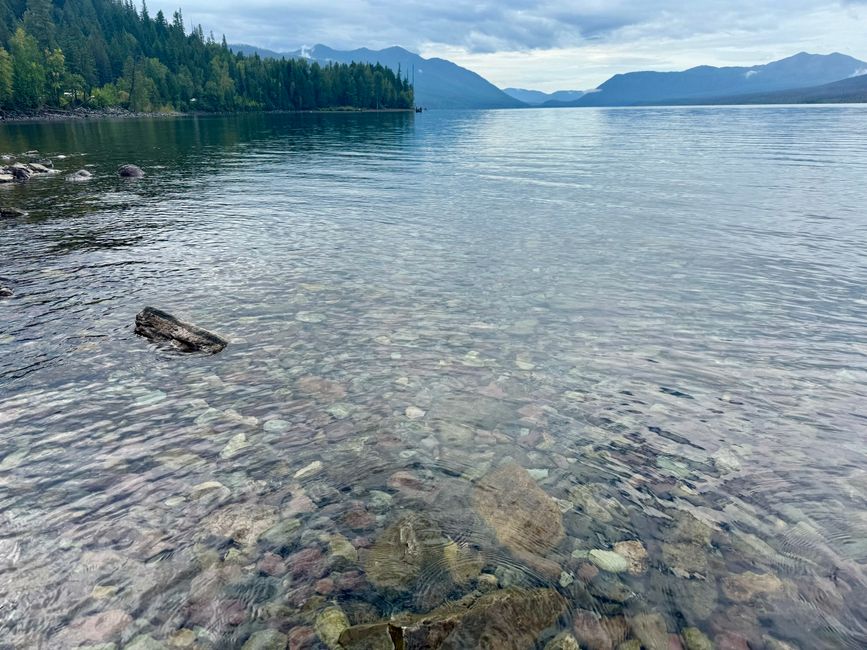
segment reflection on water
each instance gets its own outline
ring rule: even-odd
[[[0,189],[0,203],[26,209],[30,216],[0,222],[0,280],[17,294],[0,302],[0,636],[11,647],[197,647],[385,648],[400,634],[409,647],[541,648],[564,631],[587,648],[859,648],[867,644],[867,459],[864,454],[867,393],[867,217],[864,212],[867,141],[864,108],[599,110],[352,115],[255,116],[7,126],[0,133],[0,154],[39,149],[67,173],[86,167],[95,179],[71,184],[60,175]],[[133,316],[146,304],[160,307],[227,336],[232,344],[216,357],[177,356],[132,335]],[[140,164],[149,174],[141,181],[120,181],[113,170],[125,161]],[[575,640],[559,635],[550,648],[570,648]]]

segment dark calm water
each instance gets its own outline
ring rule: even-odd
[[[24,208],[30,216],[0,221],[0,281],[17,295],[0,302],[0,647],[239,647],[264,629],[286,634],[293,648],[337,647],[328,626],[375,622],[401,612],[423,613],[474,591],[543,588],[563,596],[564,607],[513,647],[542,648],[558,631],[570,630],[586,648],[699,648],[695,627],[721,649],[864,648],[867,638],[867,107],[773,107],[259,116],[0,126],[0,154],[38,149],[66,173],[0,188],[0,205]],[[182,356],[133,335],[134,316],[146,304],[159,307],[227,336],[232,343],[217,357]],[[389,544],[396,524],[431,543],[420,564]],[[504,466],[512,491],[498,517],[484,507]],[[146,169],[141,182],[116,179],[115,167],[130,161]],[[385,584],[372,559],[385,554],[402,584]],[[82,167],[94,172],[91,182],[69,183],[63,177]]]

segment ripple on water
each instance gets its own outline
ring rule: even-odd
[[[526,649],[565,632],[590,649],[634,642],[653,649],[708,638],[721,647],[857,648],[866,645],[867,471],[863,458],[865,315],[864,137],[862,108],[671,109],[224,117],[92,124],[4,126],[0,150],[85,151],[94,178],[88,184],[65,184],[62,174],[3,194],[30,215],[1,224],[2,281],[16,296],[0,303],[0,594],[0,636],[17,647],[160,643],[178,647],[238,647],[263,632],[300,644],[393,617],[401,626],[453,616],[455,642],[487,633]],[[228,337],[231,345],[213,358],[170,354],[133,335],[133,318],[144,305],[157,305]],[[132,159],[153,172],[133,187],[113,175],[118,165]]]

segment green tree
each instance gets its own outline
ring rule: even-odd
[[[64,84],[67,79],[67,75],[64,54],[59,48],[52,51],[46,51],[45,58],[45,65],[46,89],[49,101],[55,106],[60,106],[64,89]]]
[[[13,67],[13,103],[16,107],[25,108],[36,108],[42,105],[46,81],[45,70],[37,41],[22,28],[18,28],[10,41],[10,45]]]
[[[23,16],[23,26],[27,32],[33,36],[41,48],[49,49],[56,46],[55,33],[56,29],[53,18],[51,0],[27,0],[27,8]]]
[[[0,47],[0,107],[8,107],[11,103],[13,96],[13,67],[12,58],[8,52],[4,49]]]

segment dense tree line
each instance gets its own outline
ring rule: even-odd
[[[223,37],[221,44],[204,34],[200,26],[187,31],[180,11],[174,13],[170,22],[161,11],[152,17],[144,4],[140,11],[128,0],[0,0],[0,110],[28,111],[43,108],[87,106],[97,108],[120,107],[135,111],[179,111],[307,110],[344,107],[365,108],[410,108],[414,102],[411,84],[399,73],[377,64],[322,65],[301,59],[279,61],[230,52]]]

